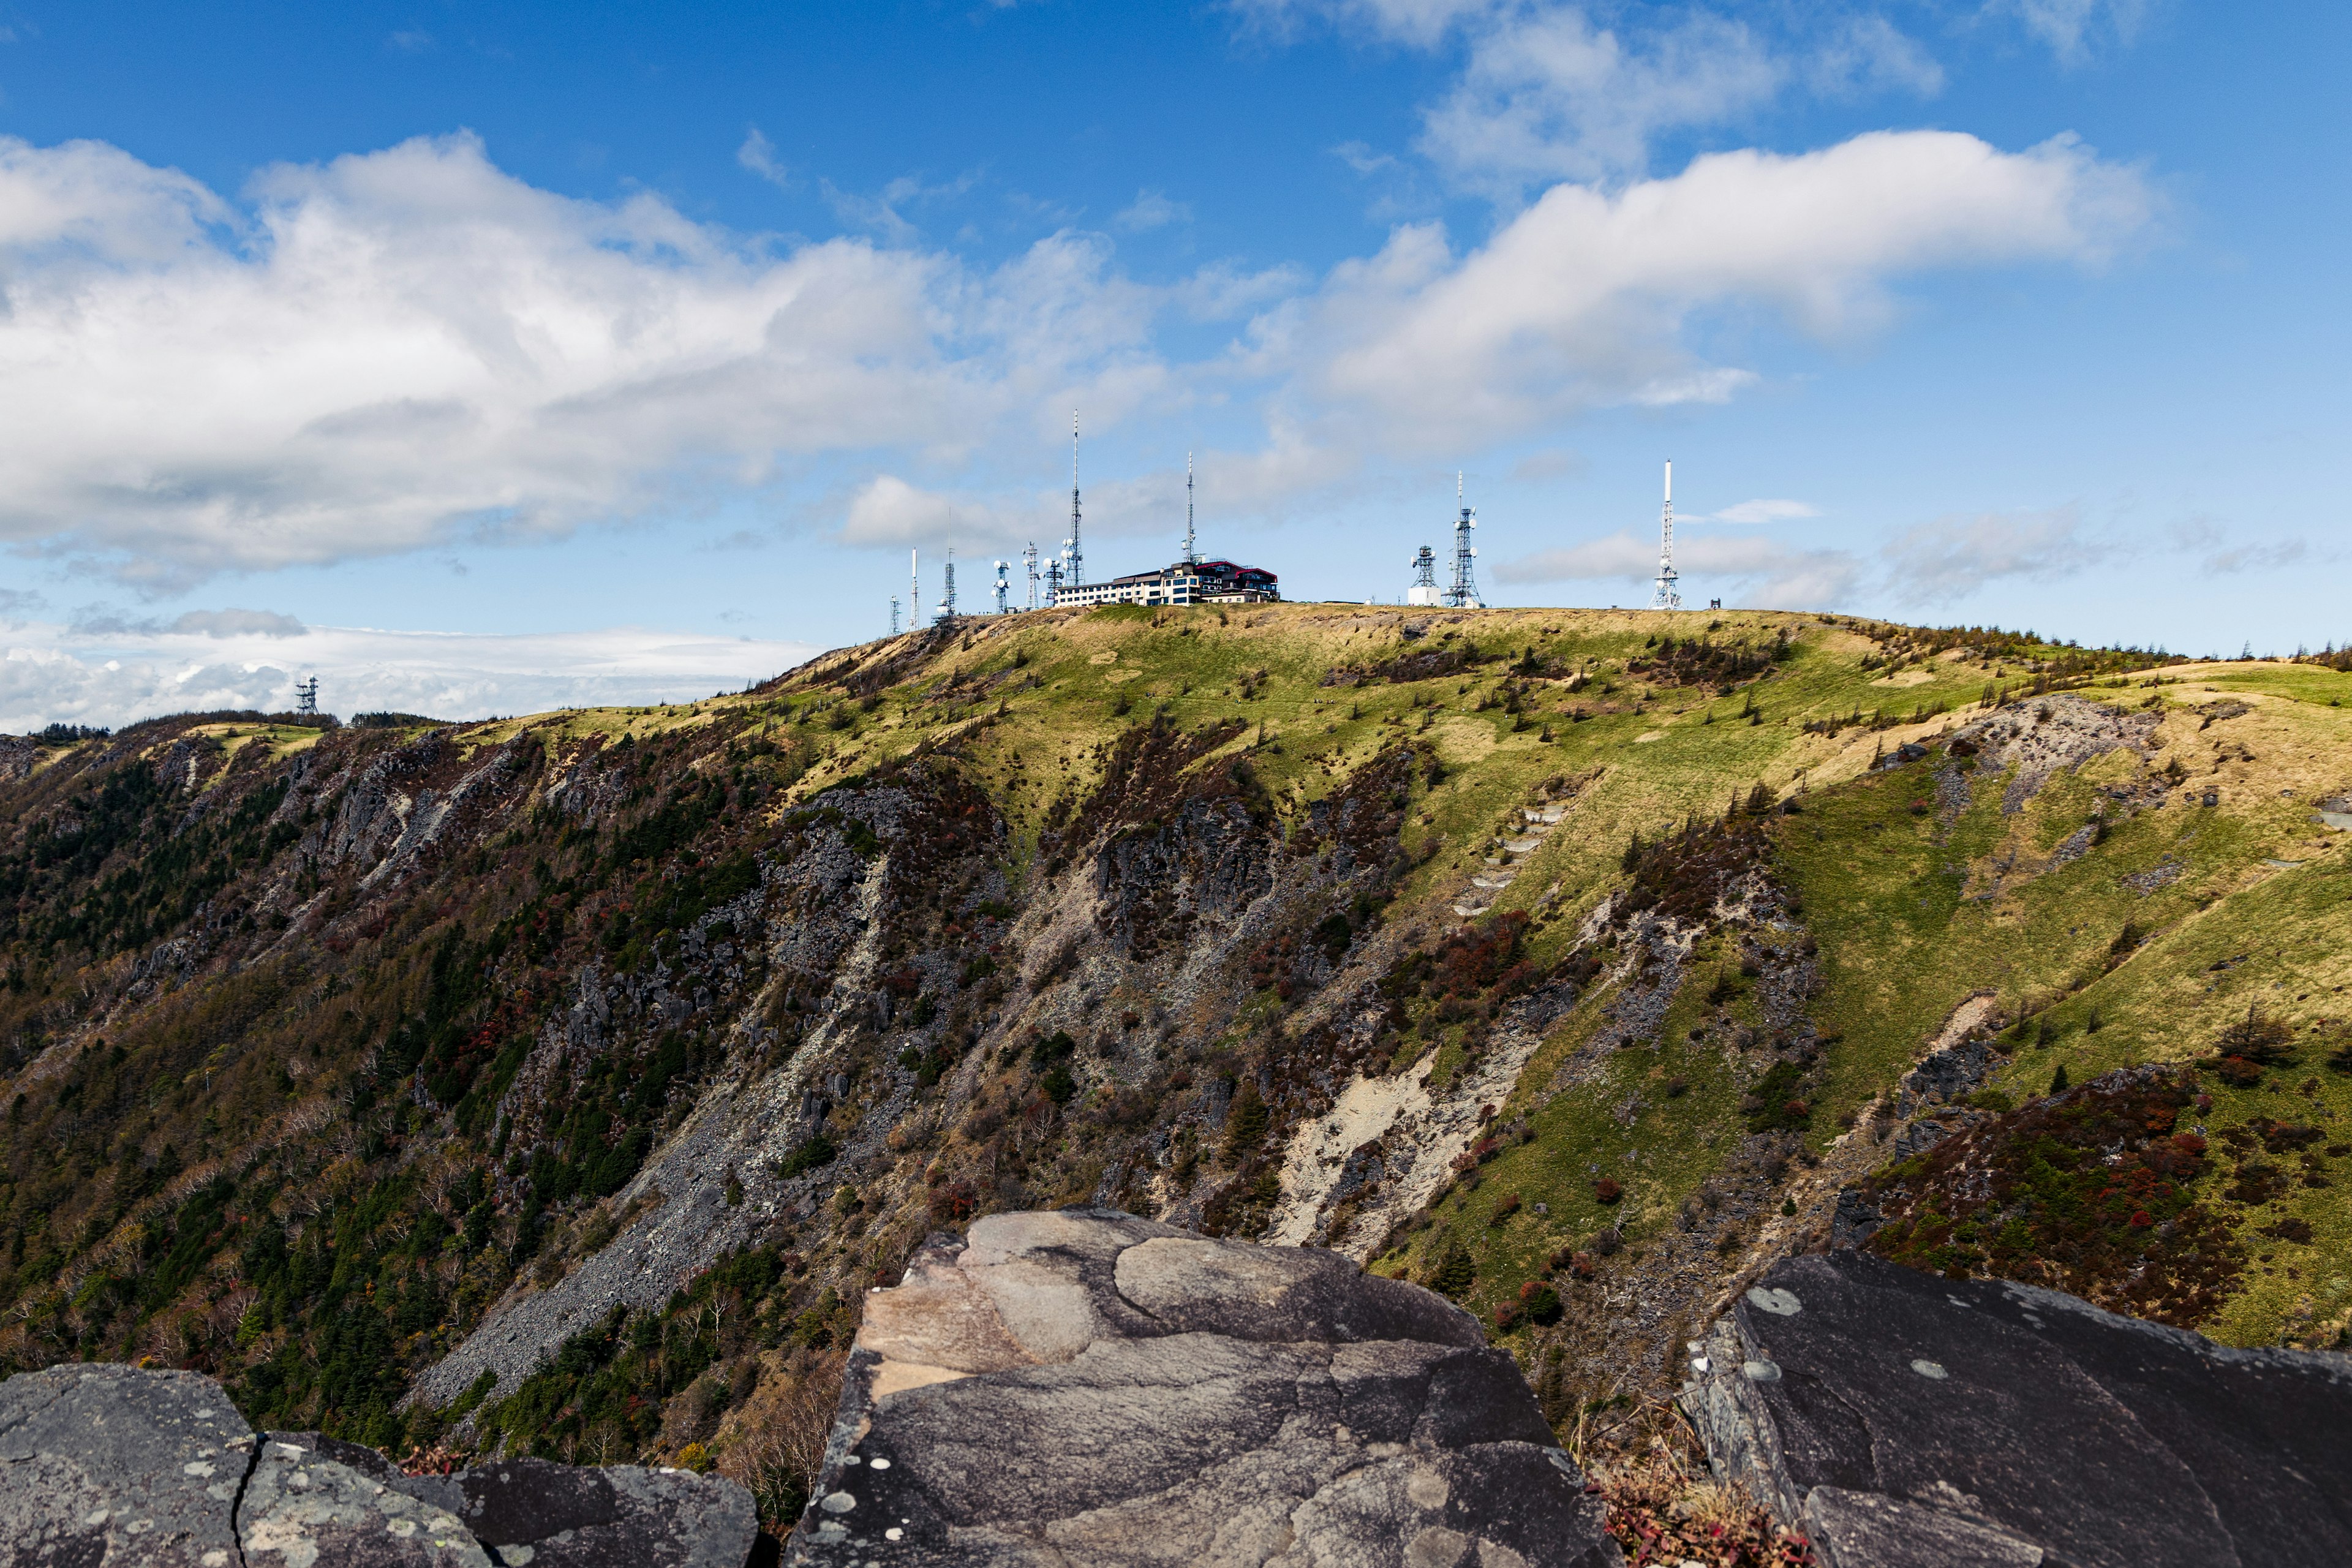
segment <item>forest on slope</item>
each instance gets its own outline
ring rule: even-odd
[[[2342,1344],[2352,1319],[2352,1219],[2328,1189],[2352,1175],[2352,677],[2329,661],[2211,663],[1837,616],[1283,605],[987,616],[830,654],[751,691],[672,707],[340,728],[215,713],[0,745],[0,1368],[137,1358],[218,1374],[257,1426],[320,1428],[395,1450],[431,1444],[720,1467],[753,1484],[770,1519],[792,1517],[861,1298],[929,1234],[1001,1209],[1101,1203],[1223,1234],[1335,1247],[1465,1300],[1524,1363],[1563,1436],[1588,1446],[1634,1431],[1679,1377],[1683,1340],[1734,1287],[1789,1251],[1848,1239],[1936,1271],[2034,1279],[2239,1343]]]

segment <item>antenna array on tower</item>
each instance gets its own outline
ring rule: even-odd
[[[1463,478],[1457,472],[1457,500],[1458,514],[1454,523],[1454,553],[1452,585],[1444,592],[1444,604],[1454,608],[1484,608],[1475,584],[1475,560],[1476,552],[1470,542],[1471,534],[1475,526],[1475,510],[1467,506],[1463,497]]]
[[[1081,539],[1081,513],[1078,480],[1078,455],[1079,435],[1078,411],[1073,410],[1072,503],[1071,531],[1062,553],[1065,585],[1075,587],[1083,583],[1083,553]]]
[[[1677,588],[1678,575],[1673,562],[1672,465],[1669,458],[1664,467],[1664,497],[1661,526],[1661,551],[1658,572],[1651,608],[1663,610],[1680,610],[1682,603]]]

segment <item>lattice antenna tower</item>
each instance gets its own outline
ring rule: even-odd
[[[919,552],[910,548],[910,567],[909,595],[908,601],[908,613],[910,630],[920,624],[920,600],[919,569]]]
[[[296,683],[294,689],[297,700],[297,713],[304,715],[316,715],[318,711],[317,700],[319,684],[317,676],[312,675],[305,681]]]
[[[896,638],[900,633],[900,600],[894,595],[890,599],[890,636]]]
[[[1425,544],[1419,548],[1412,563],[1415,573],[1414,586],[1434,590],[1436,586],[1435,576],[1435,557],[1433,550]]]
[[[1678,591],[1678,574],[1673,563],[1673,542],[1674,522],[1671,495],[1672,464],[1669,458],[1664,466],[1664,493],[1661,527],[1661,551],[1652,607],[1660,610],[1679,610],[1683,605]]]
[[[993,588],[995,602],[995,613],[1001,616],[1007,613],[1011,586],[1008,575],[1011,563],[1007,561],[999,559],[994,563],[996,574]]]
[[[956,617],[955,573],[953,547],[950,545],[943,567],[944,582],[943,594],[937,609],[934,625],[950,625]]]
[[[1038,552],[1033,541],[1025,544],[1023,553],[1027,589],[1027,608],[1034,611],[1039,607],[1039,594],[1040,575],[1038,564]]]
[[[1182,561],[1188,566],[1197,564],[1198,559],[1195,544],[1193,455],[1188,451],[1187,459],[1187,523]]]
[[[1078,478],[1079,419],[1078,411],[1073,410],[1073,450],[1072,471],[1073,476],[1071,531],[1062,552],[1066,584],[1075,588],[1083,584],[1083,556],[1081,536],[1081,510]]]
[[[1468,507],[1464,498],[1463,474],[1457,471],[1457,516],[1454,525],[1454,542],[1453,580],[1445,594],[1445,604],[1455,608],[1483,608],[1475,583],[1475,559],[1477,552],[1469,541],[1475,526],[1475,510]]]

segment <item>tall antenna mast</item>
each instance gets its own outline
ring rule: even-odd
[[[995,602],[995,613],[1001,616],[1007,612],[1010,584],[1007,574],[1010,568],[1010,562],[1000,559],[994,563],[996,574],[993,588]]]
[[[1188,566],[1197,563],[1195,542],[1193,495],[1194,487],[1192,453],[1187,452],[1187,521],[1183,562]]]
[[[920,599],[918,563],[918,552],[910,548],[910,578],[908,608],[910,630],[920,622]]]
[[[956,615],[955,601],[955,580],[953,549],[951,545],[948,549],[946,561],[943,567],[944,578],[943,593],[935,619],[935,624],[944,626],[953,623]]]
[[[1023,553],[1027,586],[1027,608],[1034,611],[1039,607],[1039,584],[1038,552],[1033,541],[1025,544]]]
[[[1683,603],[1677,590],[1678,575],[1673,563],[1673,537],[1674,522],[1671,495],[1672,460],[1667,458],[1664,468],[1664,495],[1661,526],[1661,552],[1652,608],[1662,610],[1679,610]]]
[[[1077,410],[1073,411],[1073,455],[1072,527],[1064,552],[1066,583],[1074,588],[1083,583],[1083,556],[1080,528],[1081,515],[1078,473],[1079,418]]]
[[[890,623],[889,631],[892,637],[898,637],[900,633],[900,600],[894,595],[890,599]]]
[[[1457,515],[1454,524],[1454,554],[1453,582],[1444,596],[1447,605],[1458,608],[1484,608],[1475,584],[1475,560],[1477,551],[1470,544],[1471,534],[1475,526],[1475,512],[1464,500],[1463,475],[1457,470]]]
[[[306,681],[296,683],[294,689],[298,700],[297,713],[304,715],[313,715],[317,714],[318,678],[313,674]]]

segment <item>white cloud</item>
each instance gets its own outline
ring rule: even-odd
[[[2126,47],[2134,40],[2148,9],[2147,0],[1990,0],[1985,9],[1990,13],[2006,12],[2015,16],[2029,33],[2048,47],[2063,65],[2079,65],[2102,47]]]
[[[93,635],[53,625],[18,625],[0,634],[0,730],[26,731],[54,721],[114,727],[160,714],[225,709],[290,710],[293,682],[310,673],[320,677],[321,706],[344,715],[369,710],[410,711],[455,720],[539,711],[559,707],[687,700],[763,679],[803,661],[817,650],[806,644],[623,628],[538,636],[477,636],[313,626],[293,640],[261,626],[246,632],[201,626]]]
[[[1881,16],[1846,17],[1813,46],[1804,67],[1804,78],[1817,93],[1837,99],[1897,91],[1929,98],[1940,92],[1946,81],[1942,68],[1924,47]]]
[[[791,189],[789,170],[775,159],[772,142],[755,126],[748,129],[744,141],[739,147],[735,157],[740,166],[782,189]]]
[[[465,535],[544,535],[760,482],[800,455],[879,447],[958,449],[1046,397],[1129,407],[1151,383],[1141,348],[1150,302],[1107,271],[1101,246],[1058,236],[987,273],[941,255],[840,240],[772,254],[643,195],[605,205],[536,190],[492,167],[477,140],[462,134],[264,174],[236,208],[190,179],[92,142],[43,149],[0,140],[0,265],[8,274],[9,310],[0,320],[0,541],[97,565],[131,582],[177,588],[209,574],[416,550]]]
[[[1712,513],[1693,513],[1681,520],[1685,521],[1738,524],[1766,524],[1819,515],[1818,510],[1807,503],[1796,500],[1758,499],[1737,503]]]
[[[1324,21],[1416,45],[1433,45],[1458,22],[1481,17],[1501,8],[1501,0],[1228,0],[1229,6],[1249,26],[1278,37],[1291,35],[1307,21]]]
[[[1124,277],[1107,237],[1064,231],[984,271],[937,251],[843,240],[777,249],[688,219],[648,195],[608,205],[554,196],[500,173],[465,135],[267,174],[233,206],[184,176],[89,142],[44,150],[0,140],[0,264],[10,270],[10,311],[0,319],[0,540],[152,588],[178,588],[209,574],[439,548],[472,536],[532,538],[753,489],[826,456],[869,478],[838,492],[843,538],[877,547],[1060,538],[1060,498],[1003,479],[983,452],[1052,450],[1075,404],[1097,430],[1141,415],[1264,399],[1256,449],[1202,454],[1204,490],[1234,523],[1275,523],[1306,496],[1328,500],[1372,463],[1487,447],[1599,405],[1722,401],[1757,378],[1747,367],[1705,363],[1683,342],[1693,311],[1763,308],[1830,337],[1883,321],[1893,283],[1923,269],[2036,260],[2095,262],[2147,216],[2141,181],[2064,138],[2017,154],[1953,132],[1879,132],[1810,154],[1724,153],[1614,192],[1564,183],[1465,253],[1433,225],[1400,226],[1381,249],[1324,276],[1213,265],[1165,288]],[[1176,533],[1180,442],[1162,470],[1087,489],[1090,533]],[[1248,316],[1225,349],[1197,363],[1171,363],[1157,328],[1171,310],[1202,321]],[[900,183],[884,202],[943,195]]]
[[[1706,538],[1677,541],[1676,563],[1686,603],[1704,597],[1723,597],[1727,603],[1750,608],[1816,608],[1841,603],[1852,593],[1860,576],[1859,564],[1847,552],[1832,549],[1802,549],[1752,536],[1744,538]],[[1498,583],[1528,584],[1621,579],[1641,584],[1655,578],[1658,555],[1657,538],[1622,532],[1501,563],[1494,573]]]
[[[2066,506],[2044,510],[1943,517],[1908,528],[1887,542],[1882,552],[1893,594],[1907,604],[1940,604],[1965,597],[1994,581],[2003,579],[2053,580],[2074,574],[2108,553],[2105,545],[2084,530],[2077,508]]]
[[[1402,226],[1376,256],[1338,267],[1310,307],[1269,314],[1251,347],[1259,361],[1291,364],[1308,398],[1329,419],[1352,425],[1365,447],[1422,453],[1492,441],[1600,404],[1723,400],[1753,374],[1696,363],[1680,342],[1683,321],[1698,308],[1761,307],[1780,310],[1801,329],[1831,339],[1877,327],[1891,315],[1891,281],[1928,269],[2042,260],[2095,264],[2146,222],[2153,203],[2142,181],[2064,136],[2012,154],[1959,132],[1868,133],[1819,152],[1792,156],[1749,151],[1703,156],[1679,174],[1607,194],[1586,184],[1557,184],[1479,248],[1457,257],[1436,225]]]
[[[1798,88],[1837,100],[1891,92],[1930,97],[1943,88],[1943,70],[1926,49],[1883,16],[1766,10],[1756,21],[1692,7],[1652,9],[1502,0],[1236,0],[1236,8],[1260,31],[1289,37],[1308,18],[1408,47],[1433,48],[1461,40],[1467,60],[1448,95],[1424,112],[1421,150],[1464,185],[1514,204],[1528,188],[1562,180],[1611,181],[1644,174],[1654,142],[1666,133],[1738,122]],[[1393,161],[1353,142],[1337,150],[1361,174]]]
[[[1745,24],[1700,12],[1631,47],[1615,31],[1596,27],[1580,8],[1561,7],[1512,12],[1477,35],[1462,77],[1448,98],[1426,114],[1423,145],[1434,160],[1470,184],[1509,195],[1530,183],[1596,179],[1643,171],[1652,140],[1663,131],[1731,121],[1769,101],[1780,89],[1787,68]]]
[[[1189,205],[1173,201],[1160,190],[1140,189],[1132,203],[1113,218],[1114,226],[1130,233],[1141,233],[1176,224],[1191,222],[1192,213]]]

